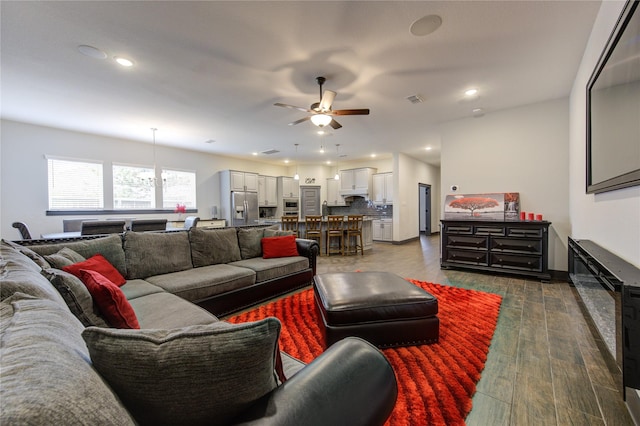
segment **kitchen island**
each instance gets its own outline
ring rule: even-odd
[[[364,216],[362,234],[364,249],[366,251],[372,249],[373,245],[372,218],[367,216]],[[323,256],[327,253],[326,239],[327,223],[328,221],[326,216],[323,216],[322,221],[322,238],[321,247]],[[304,238],[306,228],[304,219],[301,219],[298,223],[298,233],[299,237]],[[338,250],[338,243],[336,239],[332,239],[332,250]]]

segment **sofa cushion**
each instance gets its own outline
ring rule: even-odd
[[[81,336],[84,326],[66,308],[51,301],[17,293],[0,304],[1,327],[0,344],[0,357],[2,364],[0,424],[62,425],[85,424],[105,424],[134,425],[134,421],[114,393],[93,368],[86,345]]]
[[[286,230],[282,230],[266,228],[264,231],[264,237],[272,237],[281,236],[296,235],[295,231]]]
[[[297,248],[295,235],[289,235],[291,236],[268,237],[262,239],[261,244],[262,244],[263,258],[267,259],[272,258],[298,256],[299,254]]]
[[[115,284],[98,272],[89,270],[82,269],[80,272],[80,278],[87,287],[93,299],[98,306],[101,313],[112,326],[119,328],[140,328],[139,324],[134,311],[120,288]]]
[[[71,249],[64,247],[56,253],[44,256],[44,258],[52,267],[57,269],[61,269],[66,266],[85,261],[86,259],[81,255]]]
[[[117,286],[123,285],[127,280],[120,274],[118,270],[111,265],[101,254],[96,254],[90,258],[80,262],[65,266],[61,269],[79,277],[82,270],[91,270],[99,273],[108,279]]]
[[[129,280],[122,286],[120,288],[123,292],[126,298],[130,301],[139,297],[145,296],[151,294],[164,292],[165,291],[161,288],[141,279],[137,279],[133,280]]]
[[[202,308],[177,296],[164,292],[138,297],[129,301],[137,316],[141,329],[169,329],[201,324],[210,324],[219,321],[215,316]]]
[[[39,254],[35,252],[29,248],[10,241],[2,239],[2,244],[11,247],[15,249],[30,259],[40,268],[47,268],[51,265]]]
[[[262,256],[262,252],[261,241],[264,236],[264,228],[238,228],[237,231],[238,242],[240,249],[242,259],[247,259]]]
[[[189,237],[191,244],[191,254],[194,267],[198,267],[217,264],[222,264],[231,262],[241,260],[241,255],[238,240],[236,228],[214,229],[207,230],[193,227],[189,232]]]
[[[120,330],[89,327],[83,332],[94,366],[113,388],[140,424],[202,424],[217,425],[228,424],[230,420],[276,387],[274,368],[280,324],[276,318],[268,318],[254,323],[231,324],[220,322],[208,325],[199,325],[169,330]]]
[[[246,268],[253,270],[256,274],[255,282],[258,283],[300,272],[309,268],[309,259],[302,256],[297,256],[293,257],[273,258],[268,259],[258,258],[254,258],[231,263],[230,266]]]
[[[254,284],[256,279],[256,274],[253,270],[241,267],[224,264],[218,264],[216,265],[210,265],[179,272],[149,277],[145,280],[159,287],[170,293],[177,295],[189,301],[195,302],[216,295],[233,290],[249,286]]]
[[[31,260],[16,249],[6,244],[2,243],[0,246],[0,275],[1,279],[0,290],[0,300],[7,298],[17,292],[28,294],[36,297],[48,299],[57,302],[62,306],[66,306],[65,301],[48,280],[40,274],[41,268]]]
[[[97,254],[103,255],[122,275],[126,275],[126,266],[122,238],[119,234],[114,234],[107,236],[93,239],[78,241],[30,246],[32,250],[41,255],[45,255],[54,254],[64,247],[68,247],[82,256],[87,259]]]
[[[191,251],[187,232],[135,232],[127,231],[124,235],[124,248],[126,255],[127,279],[145,278],[150,276],[192,269]]]
[[[63,298],[72,314],[78,318],[84,326],[94,326],[109,327],[108,323],[101,317],[96,305],[95,305],[92,297],[84,283],[76,276],[62,270],[51,268],[46,268],[41,272],[57,290]]]

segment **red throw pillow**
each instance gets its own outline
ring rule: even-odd
[[[296,235],[291,235],[287,236],[267,237],[261,239],[263,255],[263,259],[283,257],[298,256],[299,254],[297,250],[296,239]]]
[[[70,273],[80,278],[80,270],[90,270],[98,272],[105,277],[118,286],[121,286],[126,283],[126,280],[114,266],[110,264],[110,262],[100,254],[96,254],[85,261],[66,266],[62,268],[65,272]]]
[[[134,311],[121,289],[107,278],[98,272],[90,270],[81,269],[79,273],[80,280],[84,283],[105,319],[114,327],[124,329],[139,329],[140,326]]]

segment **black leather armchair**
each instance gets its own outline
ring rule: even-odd
[[[318,426],[337,425],[364,426],[383,425],[393,410],[397,397],[397,384],[394,371],[385,356],[371,344],[359,338],[349,337],[338,342],[276,389],[265,396],[232,423],[237,425]]]

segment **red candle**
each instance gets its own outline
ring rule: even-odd
[[[543,215],[541,214],[537,214],[536,217],[536,221],[542,221],[543,219]]]
[[[526,217],[526,212],[522,211],[521,213],[520,211],[520,220],[524,221]]]
[[[528,213],[527,219],[532,221],[533,219],[534,221],[534,213]]]

